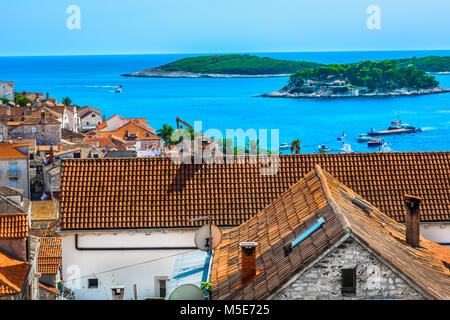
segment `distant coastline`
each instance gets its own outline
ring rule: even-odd
[[[316,99],[339,98],[347,98],[370,97],[390,97],[411,96],[428,95],[433,94],[446,93],[450,93],[450,88],[433,87],[435,88],[423,89],[409,89],[405,88],[388,91],[381,91],[377,90],[373,92],[366,93],[362,93],[357,95],[346,93],[332,93],[328,91],[317,92],[311,93],[292,93],[288,91],[282,90],[276,91],[256,96],[258,97],[281,98],[305,98]]]
[[[197,73],[182,71],[169,71],[163,70],[158,67],[144,70],[120,75],[126,77],[138,77],[161,78],[255,78],[278,77],[287,77],[291,75],[289,73],[285,74],[260,74],[262,75],[254,74],[227,74],[205,73]]]

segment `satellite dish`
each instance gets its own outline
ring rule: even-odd
[[[193,284],[184,284],[174,289],[170,295],[168,299],[169,300],[205,300],[205,298],[204,294],[201,289],[197,286]]]
[[[36,133],[36,128],[34,126],[32,129],[32,133]]]
[[[195,243],[197,248],[203,251],[210,251],[216,248],[220,243],[222,239],[222,231],[217,226],[208,224],[209,225],[205,225],[196,231],[195,238]]]

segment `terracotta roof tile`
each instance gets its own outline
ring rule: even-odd
[[[56,274],[60,265],[62,264],[62,259],[61,238],[57,237],[41,237],[38,257],[38,272],[44,274]]]
[[[355,196],[362,198],[329,174],[317,167],[285,192],[277,199],[252,218],[238,227],[224,232],[221,244],[215,249],[210,279],[213,284],[213,299],[266,299],[300,271],[308,266],[347,234],[360,240],[380,257],[422,290],[427,296],[437,299],[450,299],[450,271],[443,262],[450,264],[450,249],[422,238],[420,242],[421,248],[413,248],[405,243],[405,227],[382,213],[377,208],[369,215],[351,202],[351,198]],[[241,250],[239,242],[257,242],[256,253],[256,263],[257,275],[247,283],[242,286],[241,273]],[[320,219],[324,217],[325,221],[322,226],[300,243],[286,256],[284,248]]]
[[[7,143],[0,143],[0,159],[27,159],[28,155],[19,150],[18,148],[23,147],[27,147],[30,145],[26,143],[15,144]]]
[[[23,261],[18,260],[12,257],[0,250],[0,296],[5,295],[16,294],[22,292],[23,287],[28,275],[29,270],[31,266],[27,263]]]
[[[191,218],[212,214],[215,223],[221,226],[237,226],[244,222],[271,203],[318,164],[394,219],[404,222],[403,194],[408,193],[423,197],[422,221],[450,221],[450,152],[401,152],[394,153],[320,154],[286,155],[279,156],[279,172],[274,175],[261,175],[262,164],[247,157],[242,161],[231,164],[175,164],[170,158],[102,159],[64,159],[61,177],[61,221],[63,230],[94,229],[184,227],[200,226],[201,222],[189,222]]]
[[[55,294],[59,295],[59,290],[57,288],[53,287],[50,286],[50,285],[40,282],[39,283],[39,287],[49,291],[50,292],[54,293]]]
[[[28,236],[28,218],[27,214],[4,214],[0,213],[0,239],[15,239],[24,238]]]

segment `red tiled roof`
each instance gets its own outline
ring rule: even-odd
[[[48,290],[48,291],[58,295],[59,294],[59,290],[57,288],[53,287],[50,286],[41,282],[39,282],[39,287],[44,288],[42,289]]]
[[[0,159],[27,159],[28,155],[19,150],[18,149],[18,148],[23,147],[29,147],[28,143],[13,144],[7,143],[0,143]]]
[[[23,213],[11,214],[0,213],[0,239],[17,239],[24,238],[28,236],[29,227],[28,222],[28,215]]]
[[[1,251],[0,252],[0,296],[5,295],[16,294],[21,293],[28,275],[29,270],[31,267],[31,265],[23,261],[18,260]]]
[[[38,257],[38,272],[44,274],[56,274],[60,265],[62,264],[62,259],[61,238],[57,237],[41,237]]]
[[[254,159],[241,157],[232,164],[176,164],[169,158],[101,159],[68,159],[63,161],[61,176],[61,221],[63,230],[94,229],[184,227],[200,226],[201,222],[190,222],[191,218],[212,214],[215,223],[221,226],[236,226],[246,221],[272,202],[318,164],[394,219],[404,222],[403,194],[408,193],[422,197],[422,221],[450,221],[450,152],[400,152],[393,153],[319,154],[283,155],[279,156],[279,169],[276,175],[261,175],[261,168],[265,166]]]
[[[409,246],[405,241],[405,226],[388,217],[375,208],[369,215],[351,201],[354,196],[366,201],[318,166],[306,175],[268,206],[239,227],[224,232],[221,244],[215,249],[211,274],[211,280],[213,284],[213,299],[265,299],[277,291],[280,287],[330,249],[340,240],[347,236],[357,239],[422,290],[427,296],[437,299],[450,299],[450,271],[445,263],[450,264],[450,249],[422,238],[419,245],[426,250]],[[241,276],[242,260],[239,242],[257,242],[256,253],[256,276],[242,285]],[[286,256],[284,248],[314,224],[320,218],[324,218],[326,223],[292,249]]]

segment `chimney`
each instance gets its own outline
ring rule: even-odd
[[[406,242],[413,247],[418,247],[420,240],[420,207],[421,198],[411,195],[407,194],[405,195],[406,215]]]
[[[49,93],[47,91],[46,95],[46,99],[49,99]]]
[[[241,242],[240,244],[242,255],[242,264],[241,268],[242,282],[243,285],[251,281],[256,275],[256,252],[257,242]]]
[[[51,144],[50,149],[49,156],[49,160],[48,164],[52,164],[54,159],[54,154],[53,147]]]
[[[43,109],[41,112],[41,124],[45,124],[45,113]]]

